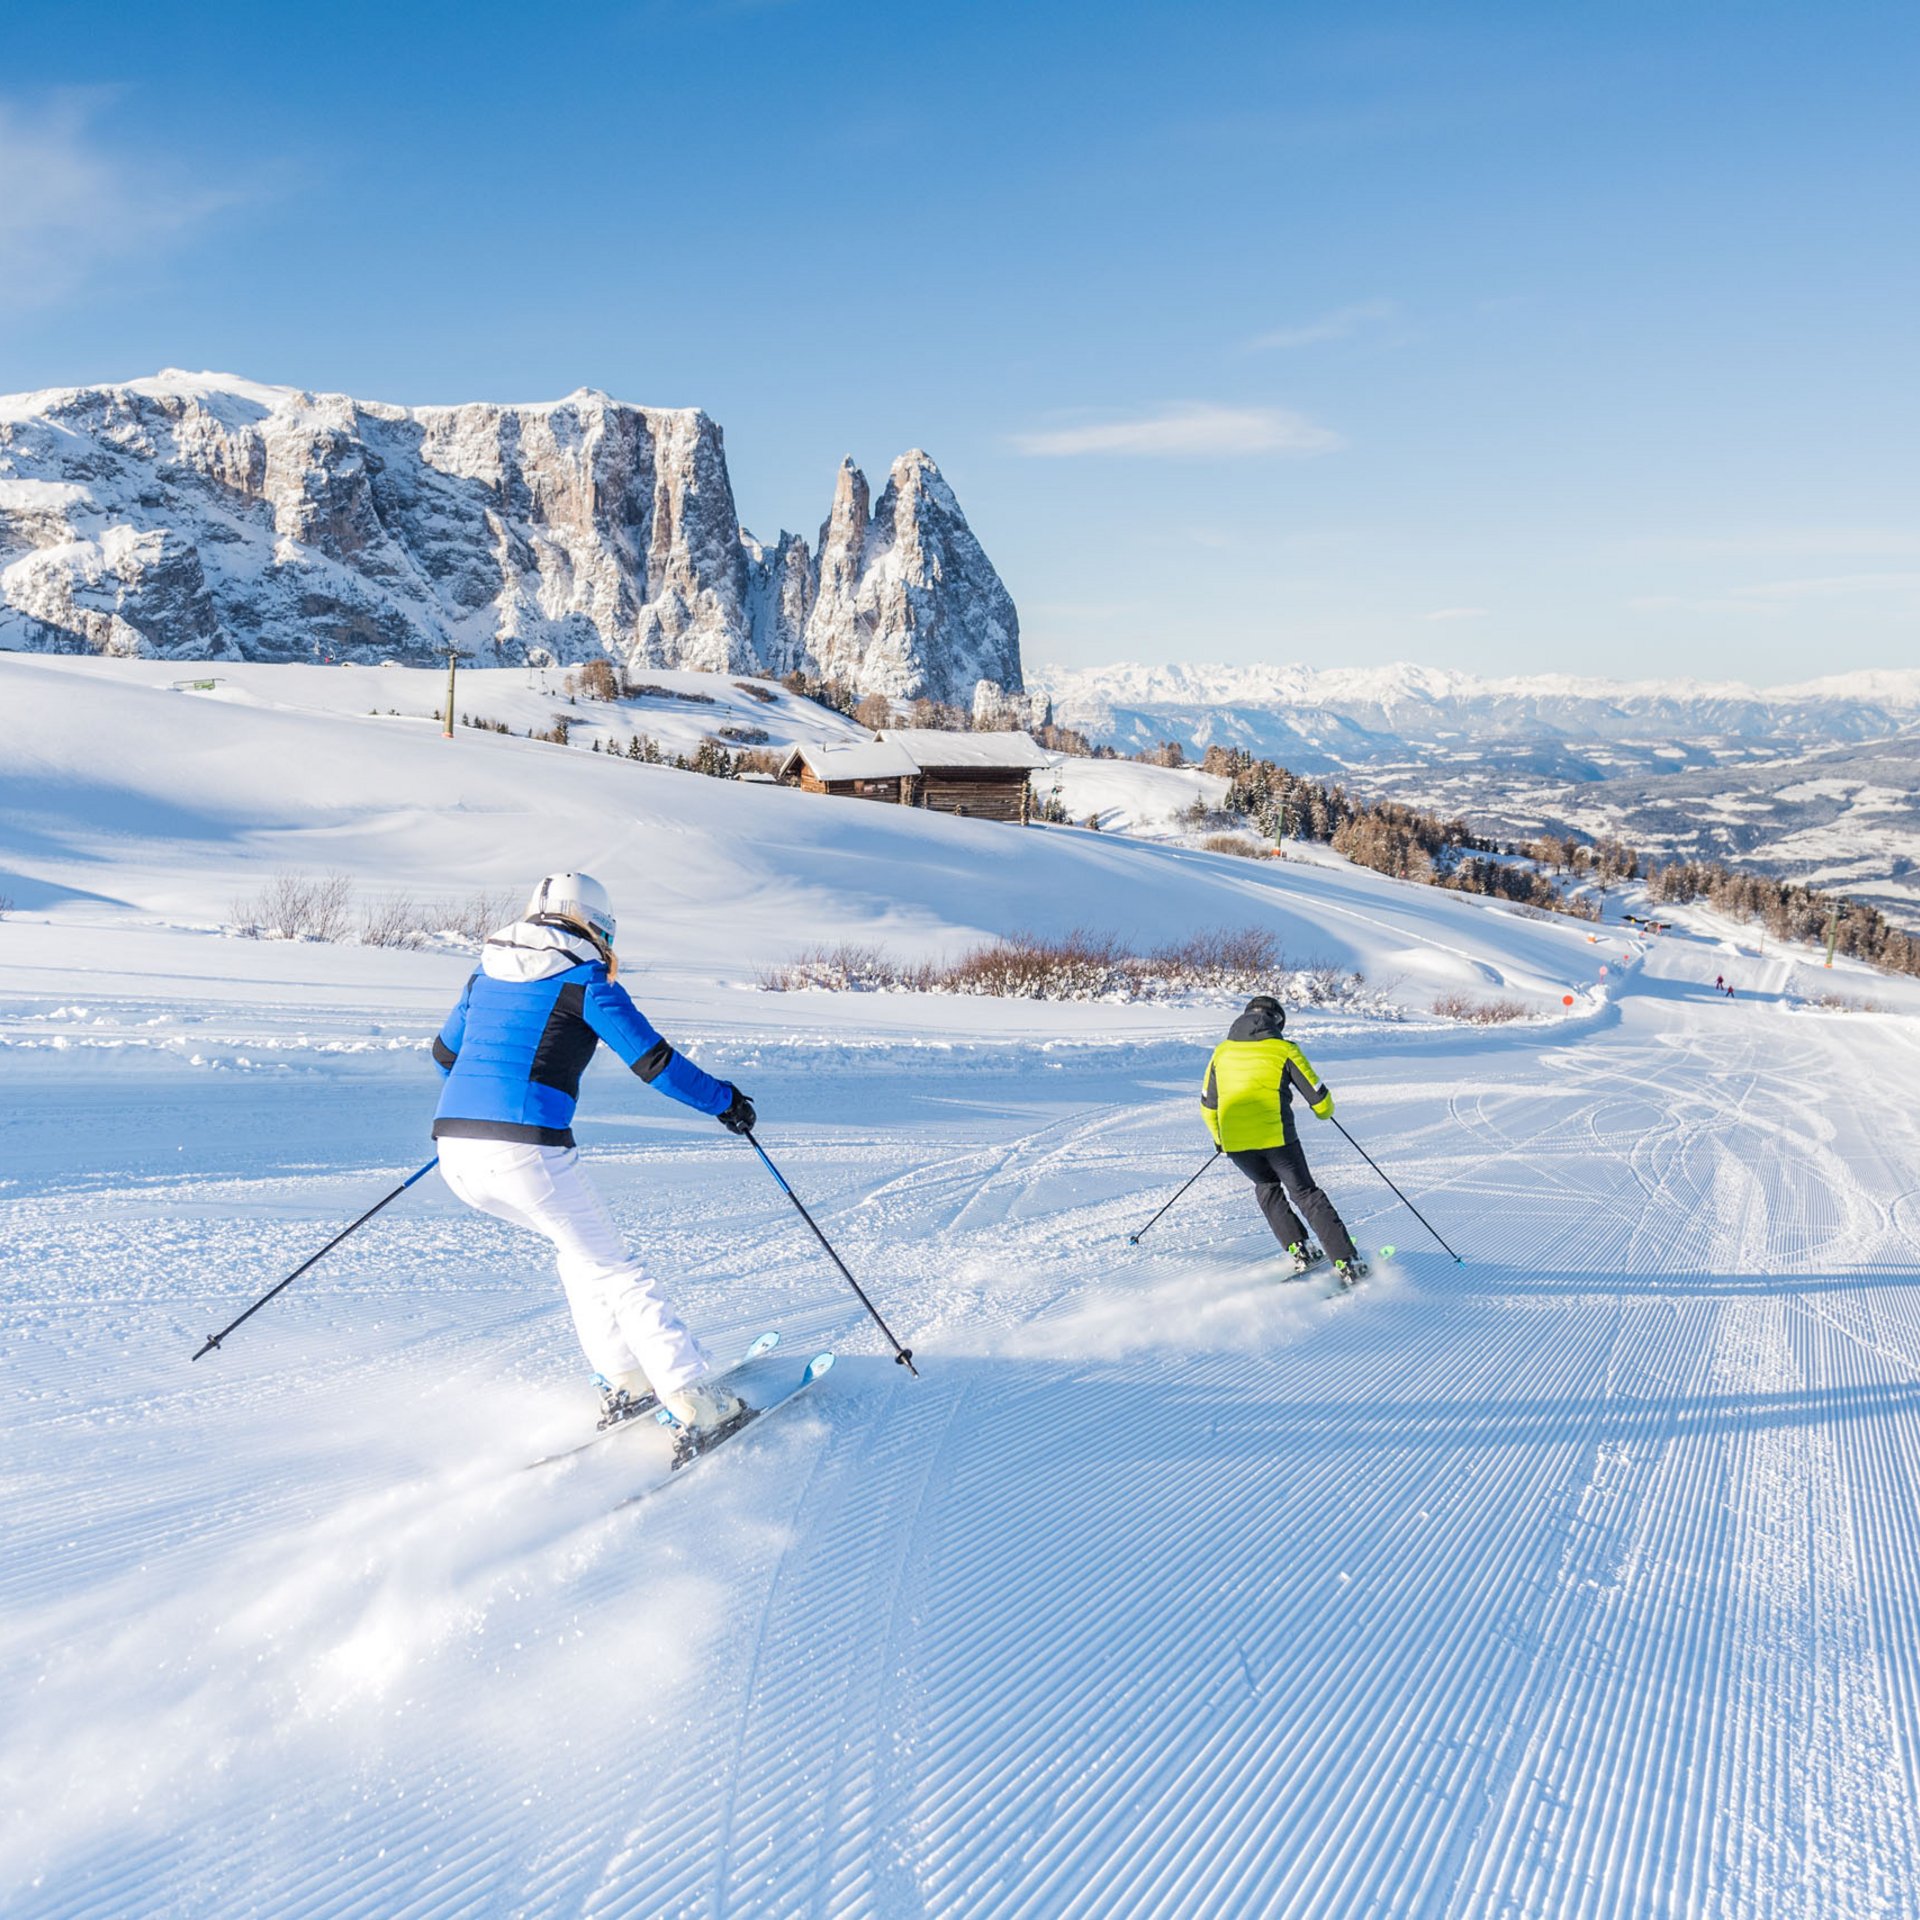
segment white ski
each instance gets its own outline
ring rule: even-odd
[[[757,1406],[750,1404],[744,1413],[733,1422],[702,1437],[695,1431],[675,1430],[676,1445],[667,1478],[634,1493],[616,1503],[616,1511],[645,1499],[697,1461],[707,1457],[769,1414],[791,1403],[831,1369],[836,1359],[831,1350],[815,1354],[797,1381],[774,1397]],[[658,1417],[663,1425],[672,1424],[664,1409]]]
[[[631,1409],[621,1420],[602,1427],[585,1440],[529,1463],[525,1471],[552,1465],[592,1449],[628,1430],[651,1431],[653,1420],[665,1420],[664,1411],[658,1407],[657,1397],[649,1393],[633,1403]],[[762,1357],[778,1346],[781,1336],[776,1329],[759,1334],[734,1366],[718,1377],[724,1378]]]

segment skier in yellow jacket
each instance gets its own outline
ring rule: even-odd
[[[1277,999],[1263,994],[1250,1000],[1210,1058],[1201,1098],[1203,1116],[1214,1141],[1255,1184],[1257,1201],[1276,1238],[1290,1255],[1299,1274],[1330,1253],[1341,1282],[1347,1286],[1368,1271],[1338,1213],[1311,1174],[1292,1120],[1291,1097],[1297,1088],[1321,1120],[1333,1117],[1334,1097],[1298,1046],[1284,1038],[1285,1011]],[[1303,1214],[1322,1246],[1310,1247]]]

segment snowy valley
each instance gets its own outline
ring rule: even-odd
[[[642,722],[568,696],[555,669],[463,673],[455,706],[511,728],[439,730],[434,670],[362,666],[175,663],[0,652],[0,1275],[7,1321],[0,1637],[0,1908],[29,1915],[852,1915],[1837,1915],[1904,1911],[1920,1856],[1920,1295],[1919,983],[1777,945],[1689,908],[1663,937],[1574,920],[1386,879],[1319,849],[1283,863],[1081,827],[1017,827],[713,778],[613,753]],[[241,937],[239,905],[285,873],[349,875],[359,907],[394,897],[509,903],[557,862],[590,866],[620,902],[622,977],[672,1042],[757,1100],[761,1137],[919,1359],[907,1378],[744,1145],[603,1059],[588,1073],[580,1140],[618,1221],[717,1351],[769,1328],[840,1363],[804,1403],[644,1503],[617,1445],[540,1479],[524,1463],[590,1427],[595,1405],[544,1249],[424,1182],[201,1362],[199,1342],[430,1155],[431,1038],[474,961],[449,928],[413,947]],[[1281,1279],[1246,1180],[1216,1165],[1136,1249],[1127,1238],[1205,1159],[1199,1075],[1236,1002],[1203,993],[1161,1003],[765,990],[767,971],[834,942],[939,960],[997,935],[1098,930],[1143,950],[1205,930],[1255,927],[1292,963],[1365,976],[1367,1001],[1295,1008],[1288,1027],[1338,1092],[1338,1118],[1466,1257],[1456,1266],[1335,1129],[1306,1122],[1316,1172],[1378,1263],[1353,1295]],[[637,707],[667,753],[731,726],[783,741],[858,730],[772,687],[662,669]],[[1206,777],[1103,760],[1067,768],[1069,812],[1152,829]],[[1432,1013],[1443,995],[1514,1001],[1523,1016],[1487,1029]],[[534,739],[561,711],[575,745]]]
[[[1771,688],[1685,680],[1627,682],[1545,675],[1491,679],[1404,664],[1378,668],[1117,667],[1069,672],[1041,667],[1030,674],[1063,723],[1129,753],[1175,740],[1196,760],[1212,745],[1241,748],[1305,774],[1338,779],[1356,794],[1463,816],[1480,832],[1518,841],[1541,833],[1622,839],[1656,858],[1709,860],[1860,897],[1905,927],[1920,926],[1920,672],[1864,671]]]

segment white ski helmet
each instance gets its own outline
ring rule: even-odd
[[[591,875],[573,871],[550,873],[539,882],[527,906],[525,917],[530,920],[557,919],[572,924],[611,951],[615,937],[616,919],[607,889]]]

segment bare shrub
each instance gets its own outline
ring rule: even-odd
[[[1257,859],[1267,858],[1270,849],[1242,834],[1230,833],[1217,833],[1209,836],[1201,843],[1202,849],[1211,852]]]
[[[1362,978],[1358,973],[1344,974],[1337,964],[1323,959],[1307,961],[1293,976],[1295,997],[1311,1005],[1333,1005],[1350,996],[1349,990],[1352,984],[1361,982]]]
[[[736,777],[758,774],[770,776],[777,776],[787,757],[787,751],[777,748],[747,748],[735,754],[734,763]]]
[[[816,990],[839,991],[874,991],[919,984],[926,969],[901,967],[878,948],[848,943],[810,947],[785,966],[763,969],[757,980],[763,990],[781,992]]]
[[[1284,964],[1277,936],[1265,928],[1243,928],[1235,930],[1223,930],[1201,937],[1210,942],[1211,964],[1221,970],[1232,973],[1262,973],[1280,971]]]
[[[730,744],[749,747],[763,745],[770,741],[772,736],[766,729],[754,726],[728,725],[716,729],[715,738]]]
[[[421,908],[409,892],[374,897],[362,908],[360,939],[362,945],[395,948],[419,947],[427,937]]]
[[[1519,1001],[1508,999],[1480,1001],[1460,991],[1451,991],[1438,996],[1432,1003],[1431,1011],[1442,1017],[1476,1025],[1503,1024],[1529,1018],[1529,1009]]]
[[[313,876],[283,867],[254,899],[235,898],[232,909],[235,924],[250,937],[337,942],[347,937],[353,894],[352,876],[336,870]]]
[[[235,930],[246,937],[344,942],[355,937],[362,945],[402,949],[419,948],[448,934],[477,944],[519,915],[519,895],[507,890],[481,890],[461,899],[422,899],[405,889],[371,896],[354,919],[355,888],[351,875],[337,871],[315,876],[282,869],[257,897],[235,899],[231,909]]]
[[[1123,988],[1128,965],[1134,958],[1117,939],[1077,928],[1059,940],[1048,941],[1025,933],[994,940],[971,950],[944,970],[939,983],[943,991],[1008,998],[1071,1000],[1105,997]]]
[[[1173,945],[1156,950],[1142,964],[1144,970],[1175,986],[1201,987],[1244,993],[1259,991],[1285,968],[1277,936],[1262,927],[1200,931]]]
[[[307,909],[306,936],[318,941],[337,942],[347,938],[353,897],[353,881],[351,876],[342,871],[331,871],[310,881],[306,895]]]
[[[1864,1012],[1875,1013],[1882,1010],[1878,1003],[1856,999],[1828,989],[1809,998],[1806,1004],[1817,1009],[1841,1012]],[[5,903],[0,901],[0,913],[4,912]]]
[[[484,942],[488,935],[520,917],[521,900],[518,894],[508,890],[477,890],[463,902],[449,902],[442,905],[433,917],[439,921],[434,931],[452,932],[477,944]]]
[[[883,694],[873,692],[861,699],[854,709],[852,717],[857,724],[876,733],[893,725],[893,708],[891,700]]]
[[[401,945],[419,945],[450,936],[479,946],[494,931],[520,918],[521,902],[519,894],[506,890],[479,890],[464,898],[444,898],[422,901],[412,907],[416,940],[392,942]]]
[[[737,681],[733,683],[735,690],[763,704],[772,704],[777,702],[778,696],[773,690],[752,681]]]
[[[10,895],[0,893],[0,920],[5,919],[13,910],[15,906],[14,898]]]
[[[883,988],[1018,999],[1148,1001],[1198,996],[1237,997],[1264,991],[1310,1005],[1362,1005],[1385,1012],[1358,972],[1344,973],[1326,962],[1307,970],[1288,971],[1275,936],[1265,928],[1206,930],[1142,956],[1116,938],[1081,929],[1054,940],[1023,933],[982,943],[949,964],[902,965],[877,948],[847,945],[809,949],[787,965],[763,970],[757,982],[766,991],[869,991]]]
[[[700,691],[675,689],[660,683],[646,682],[633,682],[627,687],[630,697],[660,699],[685,703],[711,706],[718,703],[714,696]]]

